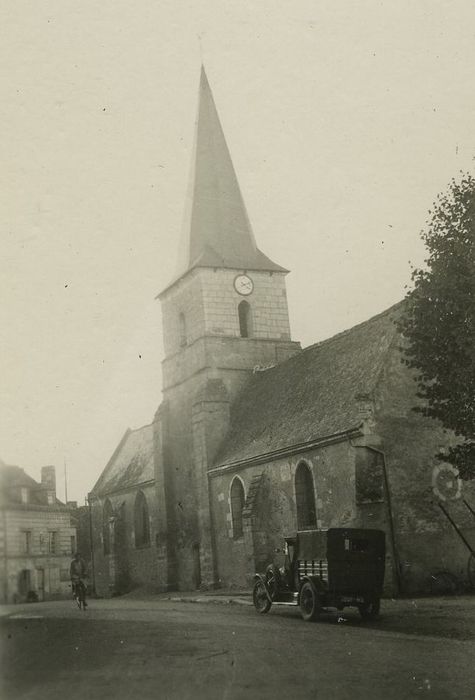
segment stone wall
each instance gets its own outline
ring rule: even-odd
[[[311,466],[316,491],[318,527],[347,526],[383,529],[386,533],[387,556],[385,589],[387,594],[411,594],[462,590],[467,584],[468,550],[440,508],[439,502],[446,508],[470,543],[475,548],[475,519],[463,503],[464,498],[475,508],[475,488],[473,483],[460,484],[442,498],[434,487],[434,474],[445,468],[435,456],[441,447],[453,443],[454,437],[437,423],[414,412],[411,408],[416,404],[415,387],[412,376],[403,364],[398,349],[394,348],[390,354],[374,397],[374,412],[369,433],[351,442],[334,444],[299,456],[237,470],[211,473],[211,499],[214,519],[219,584],[225,586],[249,587],[253,571],[261,569],[275,557],[273,553],[283,536],[296,530],[294,472],[302,458]],[[231,526],[230,487],[236,474],[242,479],[247,499],[244,534],[241,538],[234,539]]]
[[[107,597],[127,592],[138,587],[146,587],[156,591],[164,588],[164,572],[160,565],[160,561],[164,556],[158,535],[160,528],[160,519],[154,483],[143,485],[138,485],[132,489],[94,498],[92,502],[93,546],[95,589],[99,597]],[[150,542],[136,547],[134,517],[136,497],[141,490],[147,499],[149,518]],[[109,522],[110,544],[110,553],[104,553],[103,517],[104,509],[107,498],[112,506],[112,516]]]
[[[216,585],[216,574],[212,519],[208,489],[207,470],[228,430],[229,422],[229,406],[247,382],[255,368],[275,364],[299,350],[299,344],[291,342],[285,288],[285,277],[283,273],[251,272],[255,290],[245,299],[251,306],[252,338],[240,337],[238,306],[244,298],[233,289],[237,270],[200,268],[190,272],[161,295],[166,357],[162,365],[164,398],[156,421],[156,466],[157,497],[166,513],[165,528],[158,534],[167,552],[167,588],[191,589]]]
[[[197,496],[199,481],[195,472],[192,424],[192,399],[201,385],[202,379],[199,375],[175,388],[172,395],[162,403],[157,428],[160,439],[156,444],[156,479],[162,488],[156,492],[161,501],[165,516],[160,533],[160,537],[165,546],[167,558],[167,577],[166,586],[171,589],[191,589],[199,586],[199,566],[197,546],[199,542],[199,530]]]
[[[264,570],[266,565],[275,559],[274,548],[281,547],[283,537],[293,535],[297,530],[295,487],[295,473],[298,465],[303,462],[309,466],[314,480],[317,526],[322,528],[359,525],[360,518],[355,501],[355,449],[346,441],[269,463],[251,466],[237,470],[213,473],[210,479],[210,486],[216,544],[217,564],[220,585],[226,587],[249,588],[254,572]],[[230,491],[232,482],[237,476],[243,481],[246,497],[243,538],[234,539],[232,529]]]
[[[400,561],[401,581],[404,594],[438,592],[439,583],[444,577],[450,593],[448,581],[452,578],[455,588],[462,590],[467,583],[467,567],[469,552],[439,507],[440,502],[448,511],[475,548],[475,519],[461,501],[464,497],[475,508],[475,489],[473,483],[457,483],[451,472],[435,456],[441,448],[454,442],[454,436],[433,419],[426,418],[411,409],[418,403],[413,375],[402,362],[399,350],[395,347],[390,354],[375,397],[376,417],[375,431],[381,436],[384,451],[395,524],[395,539]],[[445,489],[444,480],[455,480],[451,488]],[[442,484],[437,488],[437,479],[442,479]]]
[[[198,337],[209,336],[217,336],[240,337],[240,330],[238,312],[238,305],[245,298],[251,308],[252,337],[263,339],[290,340],[290,331],[284,273],[256,272],[248,272],[254,283],[253,293],[246,297],[241,296],[235,291],[233,283],[237,274],[237,270],[221,269],[199,268],[190,272],[161,296],[165,353],[167,357],[179,351],[183,344],[183,330],[181,326],[180,313],[184,318],[186,344],[191,345]]]

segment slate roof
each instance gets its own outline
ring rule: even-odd
[[[36,481],[31,477],[20,467],[6,464],[0,461],[0,489],[16,487],[26,487],[30,489],[41,489],[41,484]]]
[[[255,457],[313,440],[323,439],[358,428],[362,421],[357,394],[371,394],[375,388],[391,344],[397,334],[395,319],[400,315],[403,301],[363,323],[324,341],[307,348],[271,369],[255,373],[232,407],[230,431],[215,461],[217,466]]]
[[[19,504],[26,507],[36,505],[52,507],[46,503],[45,489],[42,485],[26,473],[23,468],[13,465],[8,465],[0,459],[0,502],[3,504]],[[14,496],[13,491],[22,487],[28,488],[29,494],[27,504],[20,503],[16,494]],[[57,497],[53,506],[65,506]]]
[[[94,487],[92,493],[96,495],[103,495],[120,489],[124,489],[154,480],[153,425],[147,425],[135,430],[127,430]]]
[[[257,247],[252,228],[206,74],[202,67],[199,92],[199,104],[189,191],[186,202],[185,226],[178,269],[179,276],[164,289],[161,294],[186,272],[196,267],[215,267],[248,270],[260,270],[282,272],[288,271],[270,259]]]

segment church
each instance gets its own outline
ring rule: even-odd
[[[286,270],[258,249],[204,68],[202,68],[192,173],[192,195],[185,263],[180,275],[157,294],[162,310],[165,357],[162,364],[163,398],[151,423],[136,430],[127,430],[89,495],[93,539],[92,570],[96,592],[106,597],[144,586],[157,591],[209,588],[249,589],[254,572],[263,570],[286,535],[307,529],[347,526],[384,529],[386,536],[386,594],[432,592],[435,586],[466,586],[469,551],[439,505],[443,503],[464,536],[475,543],[475,521],[463,501],[475,502],[473,487],[461,483],[454,468],[435,459],[435,453],[454,439],[438,423],[412,411],[417,402],[414,378],[402,361],[397,324],[404,302],[355,327],[304,349],[291,338],[286,291]]]

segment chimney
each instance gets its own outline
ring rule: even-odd
[[[47,503],[50,505],[54,504],[56,499],[56,481],[55,466],[46,466],[41,468],[41,485],[47,495]]]

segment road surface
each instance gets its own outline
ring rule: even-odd
[[[181,602],[163,599],[139,600],[123,598],[110,600],[92,600],[87,612],[81,612],[69,601],[8,607],[0,618],[1,638],[2,700],[149,700],[221,700],[303,698],[323,700],[358,699],[396,700],[425,697],[435,700],[475,698],[475,598],[386,603],[381,622],[363,623],[356,612],[330,613],[317,623],[304,623],[295,609],[274,608],[269,614],[259,616],[247,605]]]

